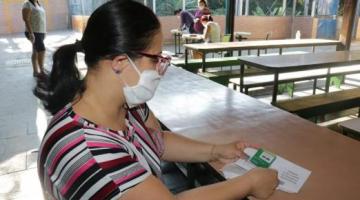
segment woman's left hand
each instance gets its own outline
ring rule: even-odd
[[[230,143],[229,144],[215,145],[212,147],[211,154],[211,160],[216,160],[226,164],[233,162],[239,159],[240,158],[245,158],[247,157],[245,153],[244,154],[244,149],[248,147],[258,148],[258,146],[247,143],[240,141],[236,142]]]

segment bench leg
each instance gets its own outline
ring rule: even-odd
[[[316,93],[317,83],[317,78],[314,79],[313,88],[313,95],[317,94]]]
[[[248,95],[249,91],[248,93],[249,88],[247,86],[245,89],[245,94]]]

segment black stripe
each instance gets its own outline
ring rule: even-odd
[[[65,194],[65,198],[68,199],[74,194],[74,193],[86,180],[87,179],[97,171],[100,169],[98,165],[96,164],[95,164],[92,166],[87,170],[77,179],[76,180],[71,186],[67,193]]]
[[[85,184],[80,187],[80,188],[71,199],[77,200],[81,198],[88,190],[100,180],[108,174],[103,170],[99,170],[95,175],[85,182]],[[98,165],[96,166],[99,168],[101,168]],[[99,189],[101,189],[100,187]]]
[[[108,148],[100,149],[90,148],[90,150],[92,154],[93,155],[95,156],[105,154],[111,153],[109,154],[120,153],[129,153],[124,149],[112,148]]]

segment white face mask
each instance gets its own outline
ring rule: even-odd
[[[157,87],[160,81],[161,77],[156,70],[145,70],[141,73],[138,68],[133,61],[129,58],[128,57],[129,62],[139,75],[140,77],[138,83],[134,86],[130,86],[124,81],[125,85],[126,85],[123,89],[125,98],[129,108],[131,108],[144,103],[150,100],[154,95]]]

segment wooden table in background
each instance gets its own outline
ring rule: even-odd
[[[206,54],[208,53],[226,51],[236,51],[256,49],[258,50],[258,56],[260,53],[260,49],[279,48],[279,53],[281,56],[283,48],[300,47],[305,47],[312,46],[314,52],[316,46],[325,46],[336,45],[336,46],[341,44],[341,42],[336,40],[316,39],[286,39],[282,40],[262,40],[252,41],[230,42],[209,43],[193,44],[184,44],[185,50],[185,64],[189,63],[188,62],[188,51],[193,50],[201,52],[203,56],[202,59],[202,68],[205,72]]]
[[[325,90],[327,93],[329,89],[330,75],[330,71],[332,67],[336,67],[349,65],[360,64],[360,51],[337,51],[335,52],[321,52],[317,53],[301,54],[274,56],[250,57],[240,57],[240,91],[244,90],[242,84],[243,86],[244,69],[246,65],[254,67],[268,71],[274,73],[274,81],[272,99],[272,103],[275,103],[277,99],[278,82],[279,78],[279,73],[282,73],[298,71],[315,69],[324,68],[328,68],[327,72],[328,76],[326,82]],[[358,67],[357,72],[358,74],[360,71],[360,67]]]

